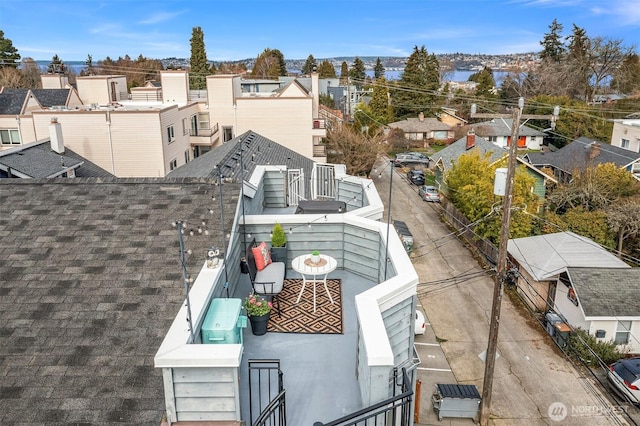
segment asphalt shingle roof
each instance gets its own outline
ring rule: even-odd
[[[458,159],[463,154],[474,150],[479,151],[481,155],[488,153],[490,153],[489,160],[492,163],[498,160],[504,156],[508,155],[508,150],[507,150],[496,145],[477,135],[475,135],[475,146],[469,150],[466,147],[466,136],[452,143],[448,146],[437,153],[432,157],[436,162],[441,161],[443,169],[447,170],[452,166],[452,162]]]
[[[435,131],[446,131],[451,130],[451,126],[444,123],[435,118],[424,118],[421,122],[420,118],[413,117],[400,121],[387,124],[389,127],[402,129],[406,133],[415,133]]]
[[[26,99],[29,89],[4,89],[0,94],[0,115],[18,115],[22,113],[22,109],[25,103]]]
[[[513,119],[509,118],[503,119],[494,119],[487,121],[470,124],[475,129],[476,133],[486,137],[487,136],[512,136]],[[519,136],[539,136],[543,137],[545,134],[540,131],[525,125],[521,124],[518,132]]]
[[[640,159],[640,153],[635,152],[608,144],[596,141],[585,137],[581,137],[558,150],[553,152],[537,153],[528,153],[526,157],[530,163],[537,167],[550,166],[568,173],[572,173],[575,169],[582,170],[591,165],[595,165],[607,163],[612,163],[619,167],[623,167]],[[597,144],[597,156],[593,150],[594,144]]]
[[[70,90],[71,89],[32,89],[33,94],[42,106],[42,107],[61,106],[66,105]]]
[[[244,168],[244,179],[248,180],[257,165],[263,165],[286,166],[290,169],[303,169],[308,181],[315,162],[308,158],[253,131],[248,131],[243,134],[204,154],[170,172],[166,177],[198,177],[215,178],[218,166],[221,171],[223,177],[237,181],[241,171],[240,158],[240,150],[242,146],[242,164]],[[306,187],[307,194],[311,188]]]
[[[208,218],[210,234],[185,235],[185,248],[194,250],[187,260],[188,271],[195,277],[204,263],[205,249],[213,245],[223,248],[220,215],[209,215],[209,208],[220,211],[211,201],[213,182],[207,179],[59,179],[50,180],[20,179],[0,179],[0,203],[3,207],[0,217],[0,392],[0,424],[43,424],[158,425],[164,408],[162,373],[153,367],[155,354],[184,299],[177,231],[170,226],[173,220],[186,220],[188,224],[199,225],[203,217]],[[229,229],[238,200],[239,184],[224,183],[225,229]]]
[[[628,268],[624,269],[614,268],[595,268],[591,267],[579,268],[568,267],[567,269],[570,280],[575,289],[584,313],[586,317],[640,317],[640,268]]]

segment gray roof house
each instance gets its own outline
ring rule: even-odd
[[[509,153],[507,149],[501,148],[481,137],[469,132],[466,136],[451,144],[433,156],[433,158],[437,158],[435,164],[435,179],[440,188],[445,189],[446,185],[444,178],[446,172],[461,155],[472,150],[477,150],[482,155],[488,154],[490,163],[493,164],[505,158]],[[548,181],[556,182],[555,178],[549,176],[526,162],[521,158],[517,156],[517,161],[519,165],[524,165],[528,174],[535,179],[533,191],[539,198],[544,199]]]
[[[507,148],[510,144],[512,134],[513,122],[513,118],[506,118],[504,119],[494,119],[487,121],[469,124],[473,127],[476,134],[495,144],[500,147]],[[532,150],[540,150],[542,146],[545,133],[521,123],[518,133],[518,148],[524,148]]]
[[[588,167],[607,163],[611,163],[632,173],[640,180],[640,153],[597,141],[584,137],[580,137],[555,152],[535,153],[527,153],[524,157],[529,163],[539,168],[546,167],[552,169],[559,181],[566,182],[571,180],[572,173],[576,170],[583,170]]]
[[[385,133],[394,128],[401,129],[404,133],[406,138],[412,140],[451,140],[454,135],[453,129],[450,125],[446,124],[435,118],[425,118],[423,113],[421,112],[418,117],[412,117],[399,121],[388,124],[388,127],[385,127]]]
[[[529,237],[510,239],[507,248],[510,261],[512,265],[518,272],[518,291],[525,296],[524,299],[532,309],[546,311],[553,302],[555,291],[559,281],[566,281],[566,268],[573,267],[613,268],[630,269],[629,265],[595,242],[583,236],[567,231]]]
[[[567,279],[559,283],[555,292],[554,303],[555,310],[570,326],[582,328],[593,335],[600,341],[614,341],[622,352],[629,354],[640,354],[640,288],[638,284],[640,280],[640,268],[567,267]]]
[[[256,163],[251,176],[234,156],[241,149],[251,149],[251,143],[238,141],[233,148],[223,146],[209,158],[219,172],[211,179],[204,165],[195,164],[191,173],[202,173],[199,177],[179,176],[160,178],[1,179],[0,251],[4,260],[0,266],[0,423],[140,425],[156,425],[162,421],[219,421],[253,424],[259,414],[285,397],[266,398],[266,389],[252,380],[252,363],[276,360],[279,368],[267,370],[285,379],[287,423],[299,425],[331,421],[375,404],[396,401],[397,409],[412,410],[412,388],[415,384],[416,357],[413,351],[413,327],[418,277],[399,238],[382,221],[383,205],[371,180],[345,175],[337,165],[313,165],[316,174],[327,173],[319,185],[334,187],[334,199],[349,202],[352,208],[341,214],[293,214],[283,202],[288,186],[282,183],[288,167]],[[249,240],[267,241],[275,221],[286,228],[289,259],[318,249],[338,263],[330,278],[342,282],[338,316],[342,331],[335,334],[269,332],[257,337],[244,327],[240,343],[203,344],[199,334],[213,300],[243,299],[252,287],[240,267]],[[205,259],[209,247],[219,247],[222,261],[211,269]]]

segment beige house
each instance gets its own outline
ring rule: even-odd
[[[640,152],[640,119],[623,119],[621,120],[615,120],[614,122],[611,140],[611,145],[615,146],[635,152]]]
[[[387,124],[390,130],[395,128],[403,130],[406,138],[410,140],[451,140],[454,136],[454,132],[451,126],[442,122],[435,118],[425,118],[423,113],[421,111],[418,117],[410,118],[400,121]]]
[[[294,79],[279,90],[262,93],[242,91],[241,75],[208,75],[206,91],[190,91],[188,72],[180,70],[160,71],[160,87],[150,85],[127,92],[126,77],[118,75],[77,77],[77,100],[57,107],[45,107],[33,96],[21,95],[25,99],[10,99],[14,109],[7,113],[0,110],[0,132],[4,140],[0,149],[49,138],[48,125],[54,117],[61,125],[64,143],[75,152],[118,177],[162,177],[179,166],[244,132],[252,130],[320,163],[326,161],[325,147],[320,141],[326,136],[325,119],[319,117],[318,74],[313,75],[311,92]],[[68,84],[64,76],[43,74],[43,86],[59,88]]]

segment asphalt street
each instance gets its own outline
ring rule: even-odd
[[[476,385],[481,395],[484,375],[483,356],[487,346],[494,280],[476,260],[468,249],[440,219],[440,204],[424,202],[418,195],[418,187],[409,183],[401,169],[392,167],[389,161],[380,160],[372,174],[375,185],[385,205],[384,221],[387,220],[389,193],[391,188],[391,220],[402,220],[407,224],[414,237],[414,247],[411,258],[420,279],[418,290],[419,303],[428,323],[425,335],[416,336],[416,350],[421,361],[418,370],[420,385],[418,425],[472,425],[475,420],[464,418],[444,418],[440,422],[433,409],[431,398],[437,383]],[[623,407],[615,401],[610,401],[590,374],[579,370],[562,353],[535,320],[506,294],[503,298],[491,404],[491,425],[620,425],[631,424],[620,413]]]

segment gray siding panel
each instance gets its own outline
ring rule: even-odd
[[[236,402],[239,389],[236,379],[237,375],[234,368],[186,368],[173,368],[173,377],[176,413],[178,421],[223,419],[230,420],[235,420],[238,409]]]
[[[406,299],[401,303],[383,312],[382,315],[394,356],[394,364],[397,365],[410,361],[412,356],[413,336],[411,332],[414,328],[409,325],[413,322],[415,306],[413,297]]]

